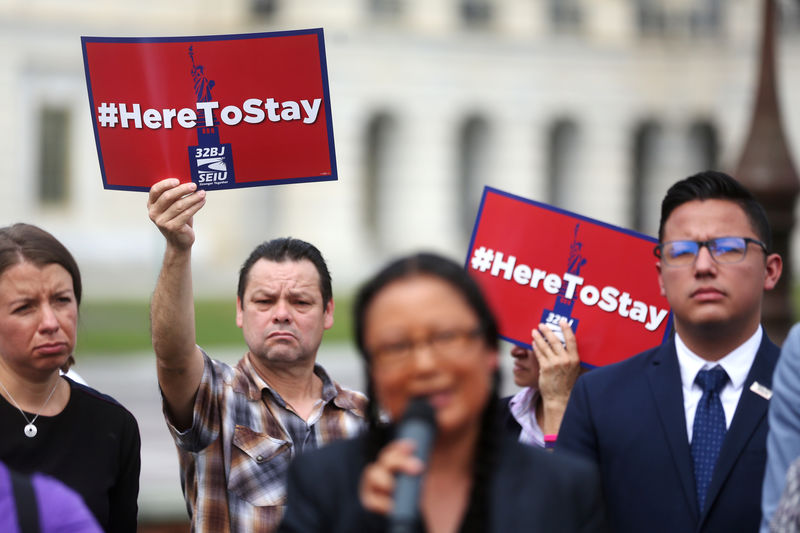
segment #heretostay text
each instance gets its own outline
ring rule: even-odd
[[[587,307],[596,306],[609,313],[617,312],[619,316],[643,324],[648,331],[655,331],[667,316],[669,311],[637,300],[633,300],[630,293],[621,291],[613,286],[606,286],[600,289],[592,285],[584,285],[584,278],[567,272],[562,275],[551,273],[523,264],[516,264],[516,257],[510,254],[505,261],[503,253],[482,246],[475,248],[470,263],[472,269],[481,272],[489,271],[489,275],[502,278],[506,280],[512,280],[520,285],[527,285],[534,289],[542,288],[549,294],[559,294],[562,288],[562,284],[566,283],[564,298],[573,299],[577,295],[580,302]]]
[[[97,119],[100,126],[113,128],[118,125],[122,128],[172,129],[175,124],[180,127],[190,129],[198,126],[198,120],[202,118],[201,127],[214,127],[214,111],[220,108],[219,102],[196,102],[196,109],[186,108],[177,109],[173,108],[147,109],[142,112],[140,104],[110,103],[102,103],[97,108]],[[322,99],[294,101],[290,100],[279,102],[272,98],[265,99],[251,98],[244,101],[241,108],[235,105],[224,106],[219,112],[220,120],[228,126],[234,126],[244,122],[250,124],[258,124],[266,120],[273,122],[302,120],[303,124],[312,124],[317,120]]]

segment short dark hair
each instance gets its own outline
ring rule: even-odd
[[[325,261],[320,251],[313,245],[305,241],[289,237],[285,237],[263,242],[253,250],[240,269],[237,293],[242,309],[244,305],[244,295],[248,280],[250,270],[258,260],[263,259],[276,262],[309,260],[315,267],[319,275],[319,281],[324,307],[332,300],[332,287],[331,276]]]
[[[498,326],[496,320],[477,283],[462,266],[451,260],[437,254],[423,252],[397,259],[389,264],[363,285],[356,297],[354,305],[354,333],[357,346],[363,358],[369,363],[367,351],[364,341],[366,311],[375,296],[387,285],[395,281],[421,275],[430,275],[445,281],[457,290],[465,299],[478,318],[484,340],[488,347],[498,348]]]
[[[695,200],[705,201],[710,199],[727,200],[733,202],[740,206],[746,215],[754,231],[761,241],[765,244],[768,251],[772,249],[772,234],[765,210],[749,191],[735,179],[727,174],[717,171],[707,170],[688,177],[672,185],[667,192],[662,202],[661,209],[661,216],[658,236],[659,242],[663,242],[664,226],[672,212],[682,204]]]
[[[0,228],[0,276],[9,268],[26,261],[40,267],[52,264],[57,264],[63,267],[71,276],[76,303],[80,304],[82,293],[82,283],[79,268],[73,257],[64,245],[50,233],[34,225],[23,223],[18,223]]]

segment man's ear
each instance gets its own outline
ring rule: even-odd
[[[666,293],[662,277],[662,266],[660,262],[661,261],[656,261],[655,265],[658,275],[658,281],[660,289],[660,294],[665,297],[666,297]]]
[[[236,304],[236,323],[239,328],[242,328],[243,322],[243,312],[241,299],[237,295]]]
[[[325,307],[324,314],[324,329],[329,329],[333,326],[334,320],[334,313],[335,305],[332,297]]]
[[[767,256],[765,262],[765,267],[764,290],[769,290],[773,289],[779,280],[782,272],[783,264],[781,256],[776,253],[774,253]]]

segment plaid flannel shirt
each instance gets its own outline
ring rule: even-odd
[[[182,488],[192,523],[192,531],[200,533],[229,533],[270,532],[276,529],[283,515],[286,499],[286,475],[290,460],[305,447],[319,447],[331,441],[357,435],[363,429],[366,399],[363,394],[343,388],[333,382],[321,366],[316,364],[314,372],[323,380],[322,399],[307,423],[287,408],[285,403],[259,375],[246,354],[234,367],[208,357],[206,353],[203,377],[195,399],[192,428],[180,433],[172,424],[164,405],[164,415],[178,450]]]

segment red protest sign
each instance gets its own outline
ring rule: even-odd
[[[104,187],[109,189],[146,190],[161,178],[172,177],[194,181],[204,189],[228,188],[337,179],[326,62],[322,29],[220,36],[152,38],[119,38],[81,37],[91,113]]]
[[[520,345],[530,346],[532,329],[541,321],[556,329],[559,318],[565,318],[576,333],[581,361],[587,366],[601,366],[616,362],[661,343],[671,329],[671,315],[667,301],[660,293],[653,251],[656,240],[646,236],[491,188],[486,186],[467,257],[466,268],[480,284],[499,321],[501,337]]]

